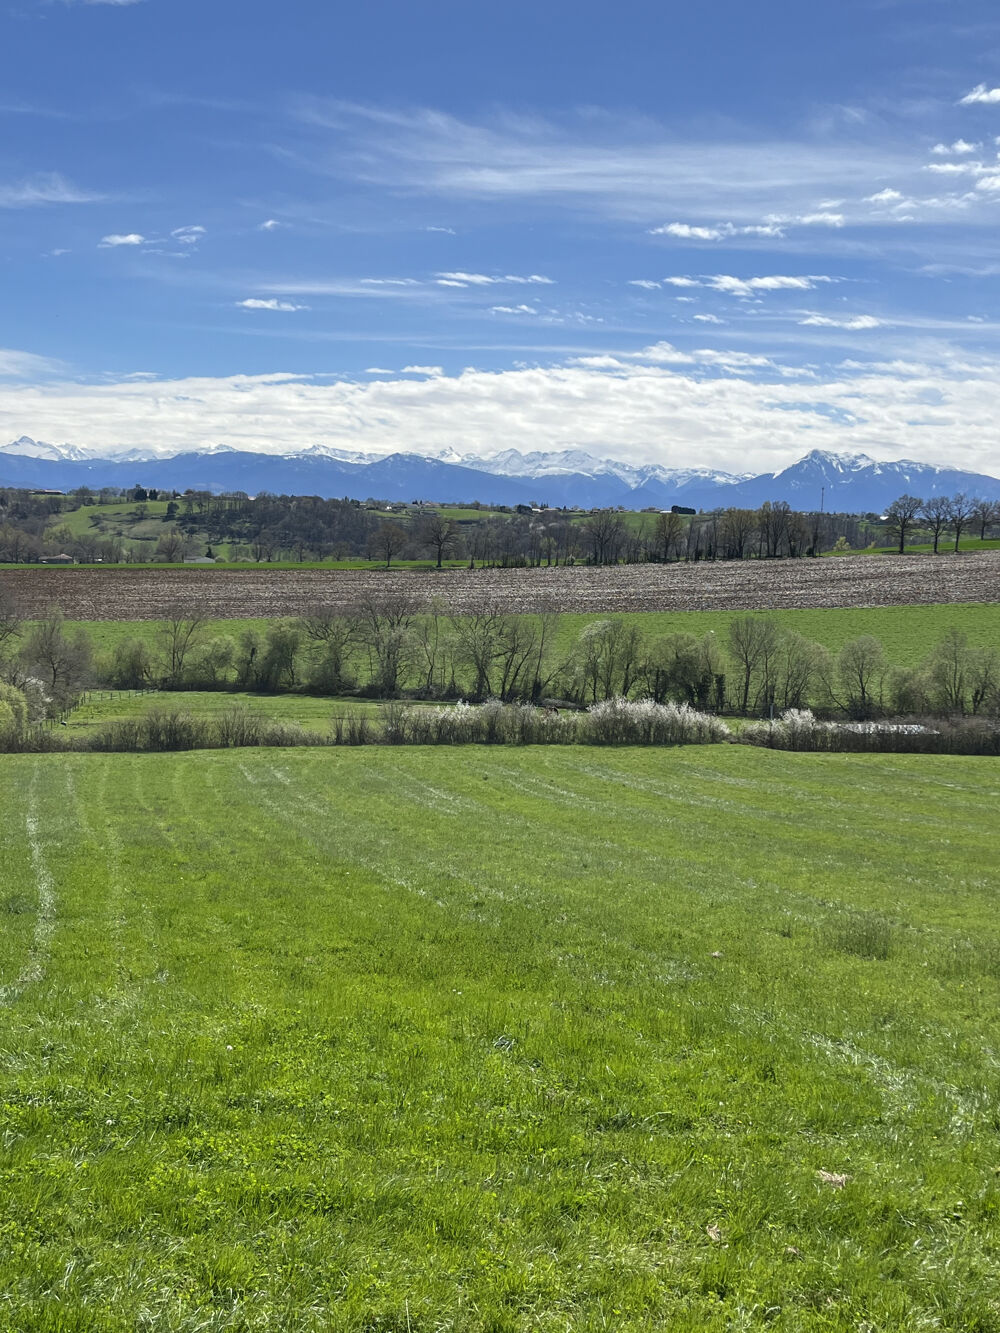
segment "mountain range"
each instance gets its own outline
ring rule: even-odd
[[[786,501],[795,509],[878,513],[904,492],[926,497],[963,493],[1000,501],[1000,478],[912,461],[879,462],[864,455],[815,450],[778,472],[733,474],[706,468],[669,468],[658,465],[635,466],[573,450],[522,453],[509,449],[486,459],[448,451],[434,458],[411,453],[376,455],[310,446],[280,454],[241,451],[222,446],[164,457],[133,450],[98,456],[71,445],[50,445],[24,436],[0,449],[0,486],[60,490],[142,485],[159,489],[260,492],[406,501],[471,502],[579,507],[667,508],[674,503],[705,510],[730,505],[755,508],[765,501]]]

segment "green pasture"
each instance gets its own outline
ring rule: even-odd
[[[83,701],[65,718],[68,732],[95,732],[113,721],[141,717],[153,709],[184,712],[196,717],[215,717],[228,709],[239,707],[272,721],[296,724],[306,729],[327,733],[334,716],[367,712],[378,715],[379,706],[375,701],[352,698],[313,697],[294,694],[258,694],[242,691],[125,691],[93,690],[87,692]]]
[[[364,713],[378,718],[381,707],[378,701],[353,697],[315,697],[297,694],[262,694],[243,691],[119,691],[94,689],[86,692],[81,703],[66,715],[65,728],[69,734],[96,732],[112,722],[141,717],[153,710],[182,712],[198,718],[214,718],[232,708],[243,708],[270,721],[295,724],[311,731],[329,733],[333,718]]]
[[[71,755],[0,758],[0,1117],[0,1330],[39,1333],[229,1330],[527,1333],[572,1330],[992,1331],[998,1329],[1000,944],[995,836],[1000,764],[996,760],[794,755],[716,747],[682,750],[284,750],[144,756]]]
[[[849,640],[869,633],[882,641],[892,664],[903,666],[919,663],[949,628],[957,628],[966,633],[973,644],[1000,644],[1000,602],[866,608],[784,609],[759,613],[836,651]],[[736,611],[667,611],[661,612],[626,613],[622,618],[637,625],[649,638],[673,632],[689,632],[699,636],[712,632],[724,639],[731,619],[747,613]],[[160,629],[156,621],[90,621],[78,623],[87,630],[98,650],[106,650],[125,638],[142,638],[154,642]],[[557,642],[560,649],[568,652],[587,624],[609,616],[577,613],[560,614]],[[249,627],[265,633],[268,620],[217,620],[206,623],[203,636],[229,635],[236,636]],[[414,582],[415,593],[433,594],[433,580]]]

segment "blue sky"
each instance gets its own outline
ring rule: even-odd
[[[22,434],[88,448],[303,447],[472,453],[576,447],[629,460],[761,470],[820,446],[1000,471],[995,425],[1000,414],[1000,155],[1000,11],[983,0],[766,0],[705,6],[508,0],[504,5],[376,0],[360,6],[254,0],[0,0],[5,72],[0,108],[0,441]]]

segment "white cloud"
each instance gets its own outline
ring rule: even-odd
[[[752,236],[780,238],[785,235],[784,227],[778,221],[768,221],[760,224],[737,225],[728,222],[711,226],[694,225],[681,223],[671,223],[650,229],[648,235],[668,235],[677,239],[687,239],[716,241],[744,236]]]
[[[461,286],[481,286],[510,284],[515,285],[553,285],[553,279],[537,274],[523,276],[515,275],[491,276],[477,273],[459,272],[441,272],[436,275],[438,285]]]
[[[718,227],[709,227],[678,223],[671,223],[650,229],[649,235],[668,235],[677,239],[721,240],[726,233]]]
[[[760,367],[760,379],[746,372],[746,353],[702,349],[690,354],[660,343],[635,358],[603,348],[596,363],[427,376],[427,368],[412,368],[395,378],[331,382],[291,374],[85,384],[67,379],[0,387],[0,440],[28,432],[37,438],[67,440],[91,450],[141,446],[176,452],[222,441],[235,448],[282,452],[291,419],[299,441],[388,454],[399,450],[495,453],[500,437],[506,446],[522,449],[584,448],[607,457],[765,471],[787,464],[811,447],[843,451],[860,448],[881,459],[907,457],[994,473],[1000,470],[995,424],[1000,414],[1000,358],[956,359],[936,346],[935,359],[841,366],[788,382],[780,365]]]
[[[897,190],[890,188],[886,188],[865,198],[864,202],[884,205],[898,203],[904,200],[904,195]]]
[[[974,175],[981,174],[984,169],[980,162],[938,162],[926,164],[922,170],[940,175],[949,176]]]
[[[391,375],[395,373],[393,370],[385,368],[375,367],[368,367],[364,372],[365,374],[372,375]]]
[[[262,310],[286,312],[294,312],[308,309],[310,307],[272,298],[265,299],[257,298],[249,298],[237,303],[239,307],[252,310]]]
[[[845,224],[845,216],[840,213],[821,211],[806,214],[791,220],[803,226],[827,226],[835,228],[842,228]]]
[[[960,138],[949,145],[942,143],[935,144],[931,150],[932,154],[940,156],[955,155],[965,155],[973,153],[982,146],[978,143],[970,143]]]
[[[868,330],[882,327],[882,321],[874,317],[865,315],[850,317],[842,319],[817,315],[812,315],[798,322],[803,326],[820,326],[852,331]]]
[[[431,233],[440,233],[454,236],[457,235],[456,230],[450,227],[442,226],[425,226],[424,231]]]
[[[263,231],[272,231],[280,228],[283,224],[279,221],[275,219],[267,219],[259,225],[258,230]]]
[[[829,283],[835,279],[819,275],[797,276],[775,275],[755,277],[744,279],[729,275],[716,275],[705,279],[703,284],[721,293],[739,296],[746,296],[759,292],[786,290],[812,290],[817,283]]]
[[[205,226],[194,225],[185,226],[172,230],[170,234],[180,245],[196,246],[206,234]]]
[[[1000,103],[1000,88],[988,89],[985,83],[981,83],[960,99],[960,105],[984,104],[995,104]]]
[[[682,288],[698,287],[702,285],[700,281],[686,276],[671,276],[663,279],[664,283],[671,286]]]
[[[516,315],[517,314],[538,315],[540,312],[536,309],[525,304],[520,304],[514,307],[501,305],[490,307],[491,312],[495,313]]]
[[[401,374],[428,376],[434,378],[443,376],[443,368],[438,366],[410,365],[402,368]]]
[[[359,280],[363,285],[368,286],[405,287],[420,286],[418,280],[414,279],[363,278]]]
[[[640,288],[648,290],[661,290],[661,283],[657,281],[646,279],[639,279],[637,280],[629,280],[627,285],[631,285]]]
[[[99,243],[99,248],[114,248],[126,246],[137,246],[144,243],[145,237],[138,233],[129,233],[127,234],[112,234],[104,236]]]
[[[705,323],[720,325],[726,322],[714,314],[708,313],[702,314],[695,314],[693,317],[694,320]]]
[[[0,185],[0,208],[19,208],[50,204],[80,204],[100,201],[104,196],[82,190],[74,186],[58,173],[38,174],[14,184]]]

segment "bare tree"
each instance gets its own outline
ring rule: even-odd
[[[665,563],[670,560],[673,554],[678,551],[685,526],[682,518],[678,513],[662,511],[656,516],[653,541],[657,559]]]
[[[404,549],[408,541],[408,535],[401,525],[392,522],[382,521],[372,537],[369,546],[370,552],[374,552],[380,559],[384,559],[386,568],[391,566],[392,559]]]
[[[973,519],[978,528],[980,540],[985,540],[989,531],[995,524],[1000,523],[1000,501],[995,501],[980,499],[975,502]]]
[[[887,508],[885,516],[887,529],[891,537],[898,542],[898,553],[903,554],[907,538],[917,525],[923,505],[921,498],[905,494],[898,498]]]
[[[862,636],[843,645],[836,662],[836,680],[840,693],[837,702],[851,717],[867,719],[881,706],[883,686],[888,672],[888,664],[882,644],[872,636]]]
[[[602,509],[594,512],[582,525],[582,536],[594,564],[610,565],[618,562],[625,535],[625,521],[623,515],[612,509]]]
[[[967,635],[952,625],[947,631],[931,653],[927,671],[934,693],[934,702],[941,711],[948,713],[964,713],[966,707],[967,687],[970,665],[970,653]]]
[[[746,615],[733,618],[728,627],[729,653],[739,673],[739,692],[735,701],[739,712],[746,714],[749,708],[751,690],[755,676],[770,660],[776,650],[779,638],[779,631],[775,622],[758,616]]]
[[[958,552],[960,548],[960,539],[962,534],[969,526],[975,513],[976,501],[963,493],[958,493],[952,498],[950,508],[949,525],[955,537],[954,552]]]
[[[202,614],[189,616],[180,607],[168,610],[165,618],[160,624],[157,635],[164,661],[165,679],[168,683],[175,684],[181,680],[189,653],[204,630],[206,619]]]
[[[14,647],[22,632],[23,616],[13,595],[0,582],[0,671],[8,654]]]
[[[436,567],[441,569],[443,558],[457,547],[460,530],[455,522],[438,513],[430,513],[423,516],[419,528],[419,539],[422,545],[430,548],[436,554]]]
[[[755,511],[744,508],[729,507],[723,514],[721,538],[724,558],[741,560],[745,558],[757,528],[757,520]]]
[[[951,519],[952,504],[949,498],[942,496],[933,496],[921,506],[920,516],[923,522],[931,529],[934,554],[938,553],[941,534],[949,526]]]

